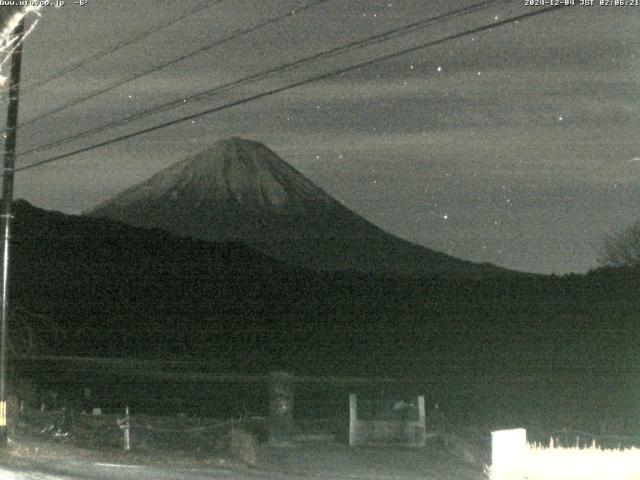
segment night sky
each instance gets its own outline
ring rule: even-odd
[[[232,134],[261,141],[341,202],[391,233],[457,257],[526,271],[550,273],[584,272],[597,265],[598,247],[604,236],[640,218],[640,114],[640,6],[569,7],[458,39],[190,121],[17,174],[16,194],[43,208],[78,214],[159,170]],[[25,44],[20,119],[25,121],[243,29],[301,7],[305,1],[274,0],[174,1],[146,0],[90,0],[82,7],[69,0],[62,8],[43,7],[39,22]],[[331,0],[120,87],[18,130],[18,151],[24,151],[149,108],[203,91],[328,49],[482,1],[418,0]],[[333,58],[148,117],[113,130],[17,159],[21,166],[326,72],[535,10],[522,0],[502,1],[474,13],[433,24],[409,35]],[[129,39],[196,6],[205,4],[211,7],[30,91],[30,85],[90,56]]]

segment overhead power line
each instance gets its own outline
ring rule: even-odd
[[[288,70],[294,70],[314,61],[329,58],[340,55],[352,50],[361,49],[413,33],[435,23],[476,12],[499,3],[508,3],[513,0],[487,0],[479,3],[415,22],[340,46],[325,50],[316,54],[236,80],[215,87],[183,98],[162,104],[100,126],[20,152],[20,156],[49,149],[114,128],[120,127],[132,122],[160,112],[166,111],[183,106],[187,104],[213,96],[223,91],[282,74]]]
[[[210,8],[226,0],[216,0],[212,2],[208,1],[188,10],[176,17],[171,18],[149,28],[139,33],[131,38],[120,42],[112,46],[100,51],[66,67],[48,77],[25,86],[23,93],[27,93],[46,84],[63,77],[70,73],[79,69],[99,59],[140,41],[158,31],[168,27],[190,16]]]
[[[369,60],[321,74],[253,95],[213,108],[143,129],[70,152],[52,157],[23,167],[16,168],[16,171],[23,171],[71,157],[81,153],[85,153],[99,148],[187,121],[270,96],[317,81],[344,74],[411,53],[484,31],[558,10],[567,6],[565,5],[547,7],[519,15],[454,34]]]
[[[320,5],[330,0],[312,0],[307,4],[297,8],[286,13],[264,21],[250,28],[238,31],[214,42],[201,47],[191,52],[161,63],[140,73],[130,76],[125,79],[115,82],[101,89],[86,95],[24,122],[19,125],[20,128],[24,128],[44,119],[104,94],[126,84],[139,79],[168,67],[174,65],[240,37],[246,35],[312,8]],[[218,3],[225,0],[219,0]],[[202,8],[197,9],[199,12]]]

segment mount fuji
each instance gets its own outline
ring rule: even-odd
[[[143,228],[158,228],[198,240],[217,241],[239,240],[267,255],[292,265],[317,270],[349,270],[407,275],[434,276],[457,276],[477,278],[498,275],[507,271],[491,265],[467,262],[398,238],[384,231],[341,204],[261,143],[234,137],[216,143],[210,148],[180,161],[89,211],[84,215],[107,218]]]

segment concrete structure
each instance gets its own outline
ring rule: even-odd
[[[516,478],[512,476],[514,468],[520,468],[524,465],[528,447],[526,439],[526,429],[512,429],[510,430],[493,431],[491,434],[492,440],[492,455],[491,478],[493,480]]]
[[[358,411],[357,395],[351,393],[349,397],[350,405],[349,446],[372,445],[399,444],[413,446],[424,446],[426,435],[426,425],[425,404],[423,396],[417,396],[417,419],[406,417],[399,407],[395,419],[359,419]],[[401,408],[405,406],[404,402],[398,404]]]
[[[294,427],[293,414],[294,401],[293,386],[293,374],[286,372],[271,372],[269,375],[269,443],[279,445],[292,443]]]

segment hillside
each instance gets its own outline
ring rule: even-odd
[[[618,409],[628,416],[637,409],[637,346],[640,341],[640,302],[630,293],[640,288],[640,273],[632,270],[605,269],[586,274],[563,277],[497,277],[481,280],[445,278],[416,278],[348,272],[317,272],[286,267],[238,243],[206,243],[108,221],[44,211],[18,201],[15,207],[12,304],[19,309],[10,322],[14,340],[25,331],[21,325],[25,310],[40,340],[34,353],[96,357],[154,359],[192,359],[206,362],[212,372],[264,372],[281,368],[301,374],[410,376],[425,382],[433,401],[446,400],[448,409],[472,409],[500,414],[524,408],[553,408],[556,415],[575,416],[577,398],[581,414]],[[61,329],[56,337],[44,326],[54,323]]]
[[[613,364],[625,349],[610,341],[611,335],[625,345],[638,334],[627,318],[640,306],[627,292],[640,284],[640,275],[602,270],[588,276],[495,278],[486,280],[416,279],[351,272],[317,272],[296,269],[274,261],[239,243],[210,243],[177,237],[161,231],[149,231],[110,221],[43,211],[23,202],[16,203],[13,297],[19,305],[56,320],[66,330],[66,342],[49,347],[58,352],[96,356],[130,355],[137,356],[209,357],[239,369],[258,369],[281,365],[332,370],[364,368],[379,372],[389,368],[411,371],[427,363],[439,368],[485,361],[491,370],[507,359],[514,368],[549,360],[548,354],[571,364],[582,361],[584,354]]]

